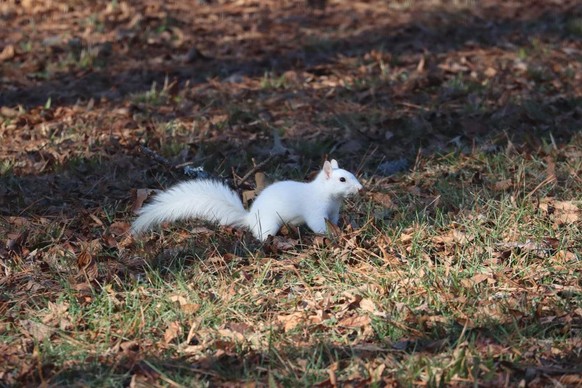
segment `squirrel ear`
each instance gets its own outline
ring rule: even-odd
[[[334,159],[332,159],[331,162],[331,167],[334,169],[338,169],[339,167],[338,162]]]
[[[330,179],[332,174],[333,170],[332,164],[328,161],[325,161],[323,167],[323,171],[326,179]]]

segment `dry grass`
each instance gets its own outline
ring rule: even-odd
[[[7,39],[4,51],[0,120],[0,269],[0,382],[4,385],[94,386],[301,385],[455,386],[576,385],[580,383],[582,310],[581,255],[582,154],[580,84],[579,6],[563,0],[548,10],[545,5],[442,3],[329,2],[326,11],[308,9],[303,2],[220,2],[183,8],[182,4],[84,2],[7,4],[1,10]],[[270,153],[277,135],[289,152],[264,168],[269,179],[305,179],[328,154],[358,175],[368,191],[344,206],[341,231],[315,237],[306,229],[287,229],[263,246],[243,231],[195,222],[172,225],[136,240],[127,235],[137,188],[163,188],[184,177],[138,152],[144,143],[174,164],[191,163],[236,181]],[[183,58],[193,46],[209,58]]]

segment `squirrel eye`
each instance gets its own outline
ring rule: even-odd
[[[340,179],[340,182],[346,182],[346,178],[344,177],[340,177],[339,181]]]

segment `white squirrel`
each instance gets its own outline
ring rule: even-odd
[[[259,194],[248,211],[244,209],[242,202],[236,193],[223,183],[215,180],[194,180],[182,182],[155,196],[152,202],[141,209],[138,218],[133,222],[131,231],[135,235],[163,222],[194,218],[220,223],[218,224],[249,228],[257,239],[263,241],[270,235],[275,235],[283,224],[299,225],[305,223],[313,232],[322,234],[326,232],[326,219],[337,225],[342,199],[358,193],[362,186],[353,174],[340,168],[336,160],[325,161],[322,169],[314,180],[307,183],[292,181],[281,181],[268,186]]]

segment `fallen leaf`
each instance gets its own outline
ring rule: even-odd
[[[305,314],[302,312],[296,312],[286,315],[277,315],[276,320],[283,324],[284,332],[288,332],[292,330],[296,327],[305,322]]]
[[[200,304],[193,303],[189,303],[181,306],[182,311],[187,314],[193,314],[200,310],[201,306]]]
[[[28,231],[24,231],[20,233],[9,233],[7,236],[8,238],[6,242],[6,249],[10,251],[19,251],[23,246],[29,234],[29,232]]]
[[[335,241],[337,241],[342,235],[342,231],[338,225],[336,225],[326,218],[325,221],[327,232],[331,239]]]
[[[560,250],[554,255],[553,259],[557,261],[558,262],[575,262],[579,260],[577,255],[575,253],[565,250]]]
[[[119,349],[125,353],[133,352],[137,352],[139,349],[139,342],[135,340],[128,340],[130,341],[126,341],[119,343]]]
[[[48,311],[46,315],[42,319],[42,323],[47,324],[55,323],[59,323],[59,325],[62,329],[61,319],[62,320],[67,317],[68,317],[68,313],[69,305],[67,302],[60,302],[56,303],[52,302],[48,302]]]
[[[226,328],[233,331],[243,334],[245,334],[252,331],[252,327],[250,325],[243,323],[236,322],[232,322],[227,324],[226,323]]]
[[[494,183],[493,188],[493,190],[498,191],[505,191],[509,189],[513,186],[512,179],[504,179],[506,180],[501,180]]]
[[[222,337],[225,337],[230,339],[236,342],[242,342],[246,339],[242,333],[228,329],[219,329],[218,332]]]
[[[189,303],[187,299],[184,296],[177,294],[175,295],[171,295],[169,298],[169,300],[173,302],[177,302],[181,305],[184,305]]]
[[[115,236],[120,236],[125,234],[129,231],[130,227],[130,224],[126,222],[119,222],[119,221],[111,224],[109,228],[109,232]]]
[[[360,301],[360,308],[365,311],[373,313],[377,312],[377,308],[375,304],[372,300],[368,298],[365,298]]]
[[[405,243],[409,242],[413,240],[413,235],[411,234],[406,233],[402,232],[399,238],[399,240],[403,243]]]
[[[442,235],[436,236],[432,238],[432,241],[436,243],[451,244],[457,243],[458,244],[465,244],[473,240],[475,237],[463,232],[456,229],[452,229]]]
[[[299,241],[292,239],[286,238],[282,236],[269,236],[265,242],[263,248],[267,254],[277,255],[283,252],[295,249]]]
[[[141,188],[136,190],[135,191],[135,197],[133,202],[132,211],[134,213],[136,213],[142,207],[143,203],[152,193],[157,192],[157,190],[145,188]]]
[[[164,344],[168,344],[178,337],[182,332],[182,327],[178,321],[175,321],[168,324],[168,328],[166,330],[164,334]]]
[[[547,156],[545,159],[547,164],[546,169],[546,180],[548,183],[553,182],[557,182],[558,180],[556,174],[556,164],[554,160],[551,156]]]
[[[560,201],[553,198],[544,198],[540,201],[539,206],[540,210],[550,216],[558,225],[574,223],[580,221],[580,210],[578,206],[579,202],[577,201]]]
[[[91,254],[86,251],[83,251],[77,255],[77,265],[79,269],[82,269],[86,267],[92,262],[92,258]]]
[[[98,275],[98,268],[97,263],[92,256],[88,251],[84,250],[77,255],[77,266],[79,270],[78,279],[84,279],[88,281],[92,281],[96,279]]]
[[[371,192],[370,195],[372,198],[372,200],[388,209],[392,209],[396,208],[396,207],[389,194],[388,193],[376,192]]]
[[[11,59],[14,58],[14,57],[16,53],[13,45],[10,44],[4,47],[4,48],[0,54],[0,62],[3,62]]]
[[[51,337],[53,333],[55,333],[56,329],[41,323],[30,320],[21,320],[19,323],[23,334],[33,338],[38,341],[41,342],[46,339]]]
[[[362,327],[369,326],[371,323],[371,319],[367,316],[364,315],[360,316],[356,316],[348,317],[344,318],[338,322],[339,327],[340,326],[347,327]]]
[[[490,78],[494,77],[497,73],[497,72],[494,68],[490,67],[489,67],[484,71],[485,77],[486,75],[489,79]]]
[[[184,296],[180,295],[172,295],[168,298],[173,302],[177,302],[184,313],[191,314],[195,313],[196,312],[201,308],[200,304],[192,303],[185,298]]]
[[[255,183],[256,187],[255,191],[256,195],[260,194],[260,193],[267,185],[267,180],[265,174],[262,172],[257,172],[255,175]]]
[[[257,194],[256,190],[246,190],[242,192],[242,200],[245,205],[248,205],[250,201],[252,201],[257,195]]]
[[[211,236],[215,234],[217,232],[206,227],[200,226],[198,227],[194,227],[191,229],[190,230],[190,234],[194,235]]]

